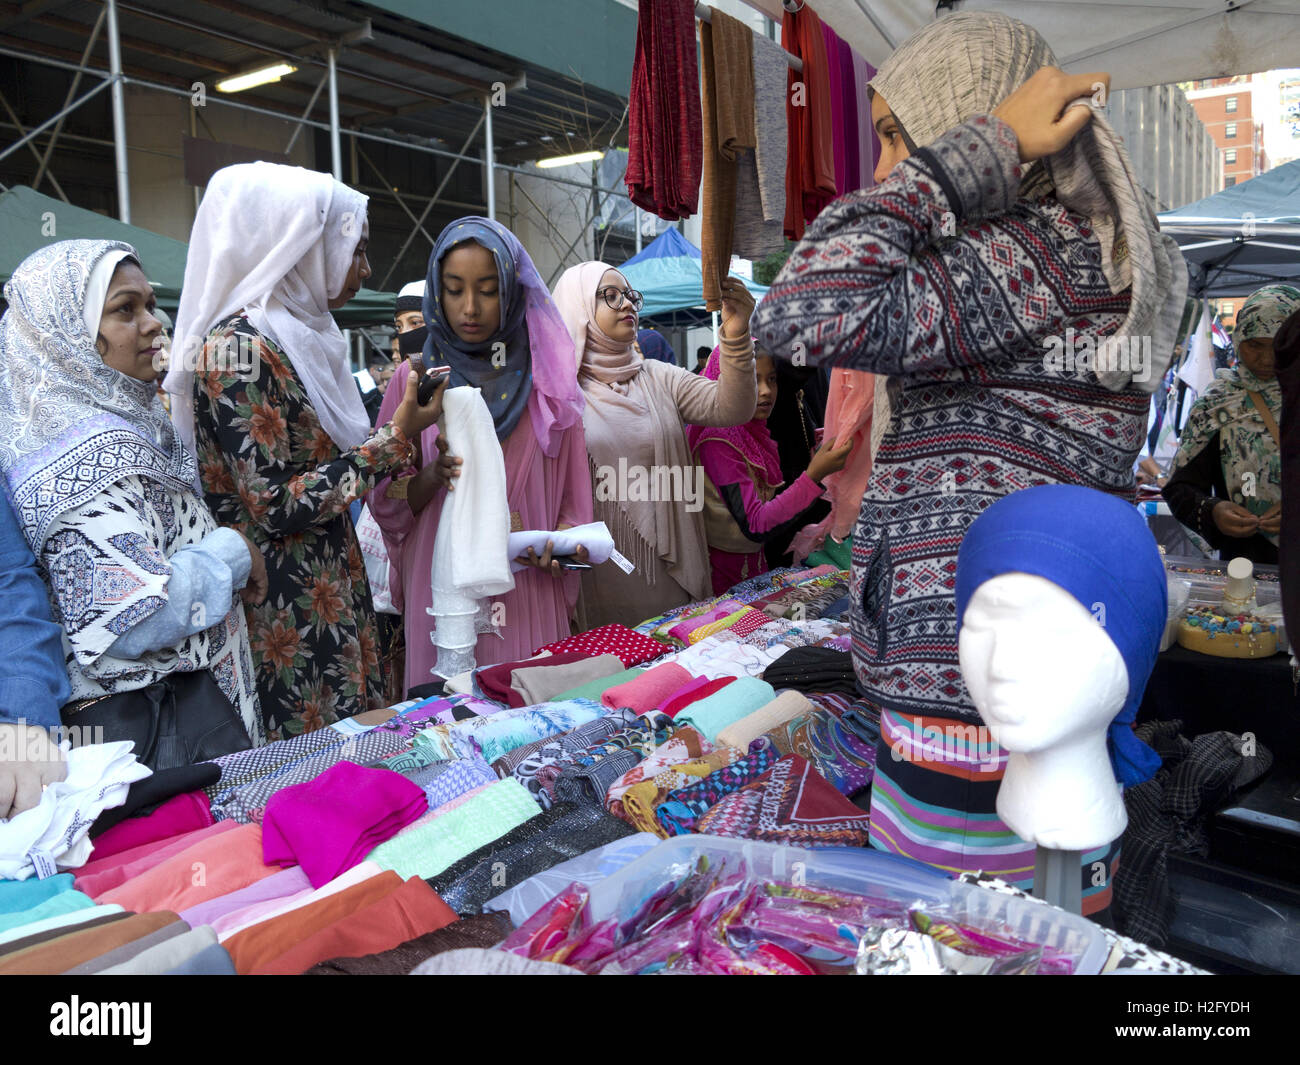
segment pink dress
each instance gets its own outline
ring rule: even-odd
[[[392,477],[379,481],[367,500],[388,546],[394,606],[403,613],[406,644],[406,689],[433,681],[437,651],[431,640],[435,620],[426,612],[432,604],[430,577],[434,543],[446,490],[438,491],[419,515],[413,514],[407,499],[387,496]],[[530,417],[523,417],[504,444],[508,503],[515,528],[552,530],[561,525],[579,525],[592,521],[590,475],[581,421],[565,430],[557,455],[548,459],[537,440]],[[538,647],[571,635],[570,618],[575,608],[580,585],[579,577],[572,573],[556,578],[532,568],[515,574],[516,589],[493,600],[493,613],[502,623],[495,631],[479,636],[475,660],[480,667],[529,657]],[[378,423],[385,424],[402,400],[409,370],[404,364],[389,382]],[[422,462],[437,461],[437,426],[420,435]],[[461,470],[462,479],[474,475],[467,466]]]

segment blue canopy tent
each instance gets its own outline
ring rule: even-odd
[[[1241,296],[1271,282],[1300,283],[1300,159],[1280,166],[1247,181],[1180,208],[1159,214],[1162,231],[1171,234],[1178,242],[1191,268],[1191,296]]]
[[[632,287],[643,293],[646,301],[640,315],[644,319],[653,319],[655,324],[668,329],[706,327],[711,324],[711,315],[704,307],[700,250],[686,240],[676,228],[669,228],[640,252],[626,261],[620,268]],[[758,301],[768,289],[748,279],[740,278]]]

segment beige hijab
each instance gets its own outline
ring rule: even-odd
[[[702,514],[689,512],[681,499],[627,498],[635,492],[618,492],[610,499],[609,488],[634,488],[633,477],[649,475],[649,485],[660,486],[682,483],[657,471],[681,471],[677,477],[695,476],[681,416],[667,378],[648,365],[634,345],[619,344],[600,329],[596,321],[597,290],[609,264],[592,261],[570,268],[558,281],[553,296],[573,339],[577,374],[585,396],[584,427],[593,474],[595,518],[608,524],[620,551],[629,556],[639,572],[653,584],[657,557],[670,576],[695,599],[707,598],[711,591],[710,569]],[[620,475],[620,465],[627,470],[626,483]]]
[[[1187,268],[1175,241],[1160,233],[1157,218],[1135,175],[1121,140],[1102,114],[1095,112],[1092,121],[1063,150],[1033,166],[1022,183],[1021,196],[1051,196],[1068,208],[1089,218],[1102,247],[1103,267],[1113,292],[1131,289],[1130,311],[1116,333],[1098,344],[1097,362],[1106,366],[1111,349],[1127,350],[1127,344],[1150,336],[1153,366],[1143,380],[1136,380],[1121,358],[1109,363],[1117,368],[1094,371],[1100,385],[1116,392],[1133,386],[1149,393],[1158,386],[1174,350],[1187,287]],[[1042,35],[1025,23],[996,12],[959,12],[943,16],[903,42],[870,82],[871,91],[881,93],[914,145],[921,148],[974,115],[991,112],[1039,68],[1057,63]],[[888,422],[877,405],[876,424],[882,427]],[[876,390],[884,404],[885,388]]]

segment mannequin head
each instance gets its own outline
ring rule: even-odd
[[[968,692],[996,741],[1011,753],[1032,753],[1094,737],[1104,746],[1106,731],[1125,703],[1129,688],[1128,672],[1121,655],[1092,612],[1062,588],[1043,577],[1013,572],[989,579],[980,585],[965,608],[959,640],[959,659]]]
[[[1081,851],[1104,845],[1121,836],[1128,819],[1108,754],[1108,730],[1126,703],[1130,688],[1128,667],[1095,614],[1063,588],[1042,576],[1010,571],[982,582],[966,604],[959,639],[959,655],[964,681],[993,738],[1009,753],[1006,772],[998,793],[997,810],[1003,821],[1025,840],[1055,849]]]
[[[1167,614],[1167,582],[1156,544],[1138,511],[1118,498],[1079,486],[1043,485],[1016,492],[994,503],[969,527],[959,551],[955,588],[960,648],[967,611],[984,584],[1006,575],[1030,575],[1056,587],[1063,595],[1046,595],[1035,582],[1014,593],[1027,598],[1019,607],[1039,613],[1039,622],[1059,634],[1052,639],[1087,640],[1089,662],[1071,661],[1073,649],[1068,643],[1049,648],[1046,635],[1035,653],[1010,667],[1016,684],[1040,695],[1038,714],[1052,712],[1089,720],[1106,712],[1115,699],[1111,686],[1097,687],[1104,674],[1089,671],[1084,691],[1069,690],[1065,678],[1075,681],[1073,670],[1098,670],[1099,662],[1117,654],[1124,667],[1124,692],[1109,727],[1109,748],[1117,780],[1131,786],[1151,777],[1160,764],[1157,755],[1134,737],[1131,726],[1156,657]],[[976,640],[992,623],[983,607],[973,617]],[[1025,628],[1007,606],[1002,622],[1014,631]],[[1078,629],[1079,610],[1100,632]],[[1012,679],[998,680],[995,691],[1011,692]],[[976,688],[984,682],[985,667],[973,674]],[[983,598],[995,598],[1008,582],[1000,583]],[[963,676],[969,659],[962,657]],[[1104,649],[1099,636],[1112,646]]]
[[[1047,485],[1019,491],[992,504],[968,529],[958,554],[956,597],[961,671],[973,699],[995,738],[1010,754],[996,804],[1001,818],[1024,839],[1060,850],[1087,850],[1116,840],[1127,822],[1118,783],[1134,785],[1150,778],[1161,764],[1157,755],[1134,735],[1131,726],[1157,654],[1167,612],[1166,578],[1156,544],[1137,510],[1115,497],[1077,486]]]

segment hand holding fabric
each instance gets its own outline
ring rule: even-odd
[[[742,338],[749,333],[750,320],[755,308],[755,299],[743,282],[733,277],[726,277],[721,282],[722,305],[721,314],[721,327],[723,335],[733,340]]]
[[[1281,503],[1277,503],[1259,517],[1258,531],[1262,533],[1272,535],[1280,534],[1282,518]]]
[[[1109,90],[1109,73],[1066,74],[1055,66],[1045,66],[1036,71],[1026,82],[1008,96],[992,114],[1008,124],[1017,135],[1021,162],[1029,162],[1062,150],[1092,119],[1092,108],[1074,102],[1090,96],[1100,88],[1103,93]]]
[[[820,485],[828,475],[844,470],[855,443],[851,437],[844,445],[837,447],[834,440],[828,440],[822,445],[813,457],[807,469],[808,476]]]
[[[462,458],[449,454],[449,445],[445,436],[441,434],[435,443],[439,453],[435,466],[436,472],[434,476],[435,489],[445,488],[449,491],[453,491],[455,487],[453,481],[461,475]]]
[[[543,554],[539,557],[531,545],[525,554],[518,557],[514,560],[518,564],[531,567],[550,572],[553,577],[560,577],[565,572],[559,561],[552,558],[554,544],[553,540],[548,540]],[[589,560],[589,553],[584,546],[578,545],[572,556],[578,561],[586,564]]]
[[[44,786],[66,779],[67,768],[63,752],[43,729],[31,725],[0,723],[0,822],[34,808],[39,804]],[[11,711],[19,708],[4,708]]]
[[[1242,538],[1251,536],[1260,529],[1264,519],[1257,517],[1244,507],[1227,500],[1223,500],[1215,504],[1211,515],[1215,524],[1221,532],[1228,536]]]

